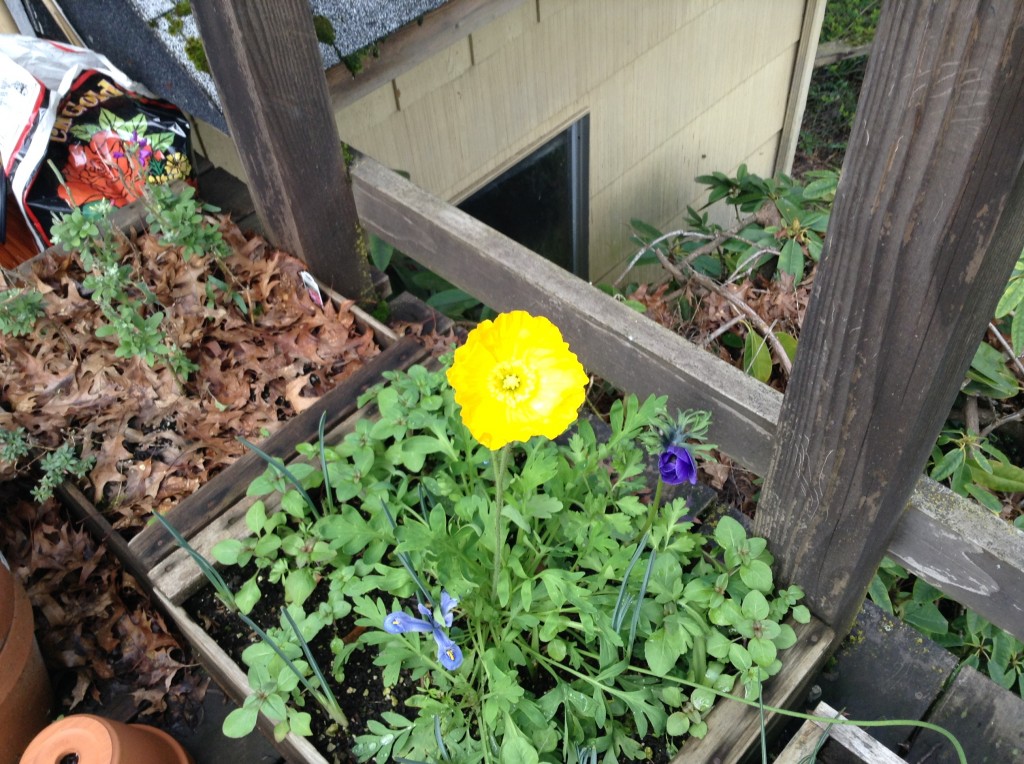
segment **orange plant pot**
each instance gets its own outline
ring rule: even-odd
[[[52,694],[48,676],[35,638],[33,610],[23,587],[0,557],[0,764],[15,764],[35,734],[48,723],[52,699]]]
[[[165,732],[149,725],[123,723],[88,714],[79,714],[66,717],[50,725],[34,738],[21,758],[21,764],[60,764],[64,761],[73,760],[80,764],[193,764],[193,760],[178,742]]]

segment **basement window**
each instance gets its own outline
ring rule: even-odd
[[[461,203],[458,208],[585,280],[588,276],[588,209],[589,118],[586,115]]]

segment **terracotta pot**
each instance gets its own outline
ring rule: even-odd
[[[25,751],[21,764],[61,764],[65,761],[74,761],[78,764],[193,764],[193,760],[177,741],[165,732],[149,725],[123,723],[87,714],[76,714],[55,722],[38,734]]]
[[[35,639],[33,610],[23,587],[0,557],[0,760],[0,764],[17,764],[19,757],[36,733],[48,723],[52,696],[48,675]]]

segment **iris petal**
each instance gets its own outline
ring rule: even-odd
[[[434,637],[438,645],[438,660],[447,670],[455,670],[460,666],[463,660],[463,656],[461,650],[458,645],[439,629],[434,629]]]
[[[434,627],[432,623],[421,619],[416,618],[400,611],[396,611],[388,615],[385,619],[383,627],[387,632],[395,634],[410,632],[429,632],[434,631]]]

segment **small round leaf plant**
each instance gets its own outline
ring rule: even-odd
[[[515,310],[479,324],[438,371],[415,365],[362,397],[376,404],[376,416],[360,418],[340,443],[299,446],[307,462],[269,469],[249,489],[260,497],[248,511],[249,539],[225,542],[213,551],[221,563],[256,564],[258,571],[239,594],[250,609],[267,586],[278,582],[306,640],[329,639],[334,658],[330,673],[339,684],[366,677],[346,677],[346,659],[357,650],[371,650],[385,689],[402,684],[412,697],[353,734],[355,756],[365,761],[500,762],[628,761],[648,758],[652,744],[674,749],[689,735],[704,736],[713,700],[724,693],[757,698],[761,683],[781,670],[780,652],[794,644],[797,635],[786,620],[808,621],[799,587],[775,589],[765,540],[749,537],[741,524],[725,515],[712,530],[696,522],[684,498],[664,488],[697,481],[699,460],[708,459],[708,412],[686,411],[670,418],[664,397],[626,397],[612,405],[606,426],[579,415],[589,378],[557,328],[548,319]],[[313,584],[327,593],[311,606]],[[288,629],[267,631],[287,643]],[[355,621],[355,640],[340,624]],[[281,666],[260,666],[272,674]]]

